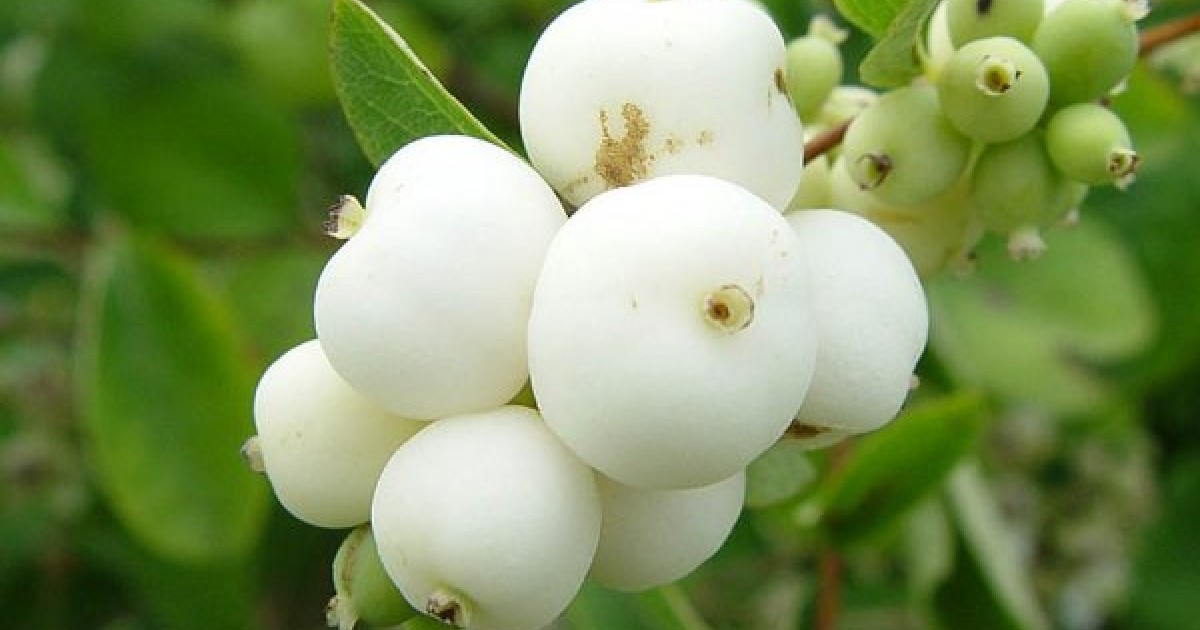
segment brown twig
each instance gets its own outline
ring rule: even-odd
[[[1193,14],[1144,29],[1141,33],[1139,40],[1139,55],[1145,57],[1161,46],[1168,44],[1192,33],[1200,32],[1200,14]]]
[[[813,620],[813,630],[835,630],[842,605],[843,561],[839,551],[826,543],[818,553],[818,566],[819,580]],[[853,440],[846,440],[831,447],[829,457],[828,471],[832,473],[845,466],[853,448]]]
[[[826,547],[820,552],[818,562],[819,582],[814,619],[814,630],[832,630],[836,628],[841,605],[841,592],[843,565],[840,555],[833,549]]]
[[[804,151],[804,162],[806,164],[835,147],[841,143],[848,128],[853,119],[846,120],[831,128],[817,135],[805,144]]]

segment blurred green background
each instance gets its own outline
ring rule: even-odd
[[[244,469],[237,449],[252,432],[251,401],[256,376],[281,352],[312,337],[311,301],[317,275],[336,243],[320,235],[326,208],[340,193],[362,194],[371,173],[335,100],[326,57],[329,0],[4,0],[0,5],[0,610],[0,627],[19,629],[300,629],[324,627],[323,607],[332,592],[328,565],[344,533],[311,529],[281,511],[263,480]],[[1164,64],[1142,65],[1114,106],[1127,121],[1145,161],[1130,191],[1097,190],[1087,199],[1082,226],[1049,234],[1045,259],[1020,265],[1005,260],[1000,242],[985,242],[974,277],[938,279],[929,286],[934,328],[913,413],[855,448],[846,474],[828,475],[831,458],[776,451],[757,467],[750,508],[721,554],[676,589],[638,598],[587,588],[560,624],[565,628],[703,628],[697,613],[713,628],[811,628],[824,573],[836,566],[841,629],[1030,628],[1187,630],[1200,627],[1200,272],[1200,103],[1182,88],[1200,74],[1200,45]],[[516,147],[515,106],[521,68],[538,32],[566,3],[556,0],[382,0],[368,3],[403,35],[439,78],[492,129]],[[832,12],[826,4],[775,0],[767,3],[786,35],[801,34],[813,12]],[[1196,0],[1163,0],[1150,24],[1200,10]],[[856,35],[844,47],[851,73],[870,43]]]

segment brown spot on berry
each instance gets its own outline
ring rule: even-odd
[[[643,112],[636,104],[626,102],[622,105],[620,111],[625,132],[619,137],[614,137],[609,124],[609,115],[607,110],[601,110],[599,114],[602,135],[596,152],[594,170],[604,181],[608,188],[626,186],[646,178],[649,168],[655,158],[646,150],[646,141],[649,134],[650,125]]]

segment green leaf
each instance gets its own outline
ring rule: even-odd
[[[876,38],[882,37],[896,18],[909,6],[915,3],[914,0],[835,0],[834,3],[840,15],[868,34]]]
[[[1112,400],[1112,392],[1097,367],[1128,357],[1146,346],[1152,338],[1156,321],[1151,299],[1134,262],[1119,239],[1099,222],[1085,220],[1075,228],[1046,233],[1047,251],[1039,260],[1026,264],[1011,263],[998,240],[987,242],[979,251],[978,272],[968,280],[942,278],[926,286],[932,314],[931,346],[955,377],[965,385],[983,388],[1008,400],[1073,413],[1096,409]]]
[[[975,445],[983,424],[983,403],[980,395],[960,394],[933,401],[906,411],[886,427],[855,442],[849,458],[822,484],[815,499],[822,506],[823,526],[833,541],[842,546],[872,538],[894,527],[902,517],[940,484],[964,455]]]
[[[859,68],[860,77],[866,84],[880,88],[895,88],[902,87],[921,74],[922,70],[917,51],[917,43],[939,0],[910,0],[888,23],[887,30],[863,60]]]
[[[745,506],[754,509],[777,505],[793,498],[816,479],[817,473],[815,466],[809,460],[807,450],[794,441],[784,439],[775,444],[748,466],[747,471]]]
[[[345,114],[365,154],[377,166],[403,145],[420,137],[438,134],[463,134],[477,137],[504,146],[502,142],[481,123],[443,87],[411,50],[406,42],[359,0],[334,0],[330,39],[330,53],[335,88]]]
[[[950,510],[959,533],[959,551],[954,572],[934,594],[934,610],[944,628],[971,628],[975,630],[1046,630],[1051,627],[1040,608],[1032,589],[1032,580],[1020,562],[1020,555],[1011,534],[1004,528],[1000,513],[977,467],[966,463],[952,475],[948,489]]]
[[[145,236],[112,232],[90,253],[87,293],[82,310],[76,373],[85,446],[99,486],[112,511],[136,539],[160,556],[176,562],[206,563],[241,558],[251,549],[265,517],[266,485],[248,471],[239,456],[239,446],[253,430],[250,414],[254,377],[242,357],[233,322],[223,303],[216,300],[189,263]]]

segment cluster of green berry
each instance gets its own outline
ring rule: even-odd
[[[861,89],[834,88],[842,75],[835,30],[823,22],[789,46],[789,76],[819,75],[821,82],[792,81],[798,114],[813,121],[810,130],[834,124],[854,114],[838,154],[810,163],[805,177],[814,183],[793,201],[792,208],[833,206],[859,212],[881,226],[901,242],[924,275],[963,262],[985,231],[1006,236],[1013,258],[1036,257],[1044,248],[1039,231],[1070,220],[1090,186],[1114,184],[1121,187],[1131,182],[1139,160],[1123,122],[1105,103],[1129,75],[1138,55],[1137,21],[1147,12],[1141,0],[944,0],[932,18],[924,61],[926,73],[912,85],[877,96]]]

